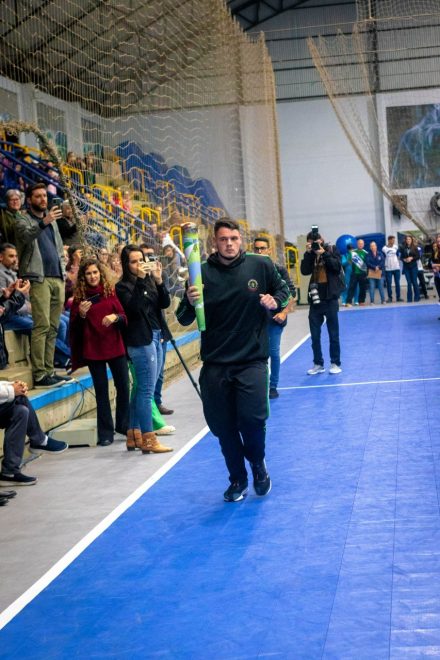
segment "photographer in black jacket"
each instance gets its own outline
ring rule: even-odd
[[[338,297],[343,289],[340,278],[341,268],[341,257],[336,247],[325,243],[315,227],[307,236],[307,246],[301,264],[301,274],[306,275],[311,275],[308,294],[310,307],[309,312],[309,323],[311,335],[314,366],[307,371],[308,375],[316,375],[325,371],[321,345],[321,327],[326,317],[330,344],[330,357],[331,365],[328,373],[337,374],[341,372],[338,313],[339,309]]]
[[[230,485],[223,495],[226,502],[236,502],[244,499],[249,491],[245,458],[251,463],[256,495],[264,496],[271,490],[271,481],[265,465],[265,423],[268,416],[268,375],[267,362],[269,351],[267,309],[278,313],[287,305],[290,297],[288,288],[277,272],[271,260],[241,250],[241,238],[238,223],[224,217],[214,224],[214,240],[217,251],[202,264],[202,274],[206,328],[201,334],[201,356],[204,364],[200,376],[200,384],[205,417],[212,433],[218,437],[229,473]],[[194,306],[200,296],[197,286],[189,286],[177,310],[178,321],[183,325],[189,325],[195,318]]]

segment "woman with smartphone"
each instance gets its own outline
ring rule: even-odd
[[[139,448],[144,453],[158,453],[172,451],[172,448],[164,446],[158,440],[153,430],[152,411],[152,403],[156,382],[159,375],[163,359],[161,339],[163,321],[161,311],[170,306],[170,297],[162,277],[162,265],[159,260],[145,261],[144,254],[138,245],[128,245],[121,251],[122,277],[116,286],[116,292],[127,316],[127,326],[125,334],[128,355],[133,365],[136,385],[130,404],[129,430],[127,434],[127,447],[129,451]]]
[[[92,377],[96,396],[97,414],[98,444],[102,446],[111,445],[115,431],[126,436],[128,421],[129,397],[129,387],[128,368],[122,331],[126,324],[126,315],[107,276],[106,268],[93,256],[82,261],[79,268],[76,286],[74,291],[70,327],[70,338],[72,353],[72,371],[82,366],[88,366]],[[110,368],[116,389],[116,423],[114,427],[108,391],[107,364]]]

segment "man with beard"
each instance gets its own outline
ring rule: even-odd
[[[63,384],[72,378],[54,375],[54,358],[55,344],[65,293],[64,277],[65,267],[63,244],[56,222],[62,215],[61,209],[55,206],[49,211],[46,186],[42,183],[35,183],[28,188],[26,194],[28,209],[26,214],[17,218],[16,225],[16,236],[19,259],[19,277],[31,281],[30,298],[34,325],[31,336],[31,359],[34,383],[34,387],[55,387]]]
[[[252,471],[254,488],[257,495],[264,496],[271,490],[271,481],[265,464],[265,426],[268,415],[268,375],[267,362],[269,351],[267,310],[278,312],[285,308],[289,301],[289,290],[270,260],[242,251],[242,242],[238,223],[224,217],[214,225],[214,243],[216,250],[202,266],[203,291],[206,323],[206,330],[201,333],[201,357],[203,362],[200,383],[205,418],[213,434],[218,437],[229,474],[230,485],[224,493],[224,501],[236,502],[244,499],[249,491],[245,458],[249,461]],[[177,310],[178,321],[183,325],[189,325],[195,318],[195,305],[201,296],[197,286],[189,286]]]

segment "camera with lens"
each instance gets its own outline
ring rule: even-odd
[[[314,282],[310,282],[309,292],[309,296],[310,296],[311,303],[316,305],[320,303],[320,298],[318,288],[318,284]]]
[[[149,254],[148,256],[148,260],[149,262],[153,262],[158,261],[158,257],[155,255]]]
[[[321,244],[319,242],[320,237],[319,232],[318,226],[316,225],[312,225],[311,230],[311,248],[313,251],[317,251],[321,248]]]

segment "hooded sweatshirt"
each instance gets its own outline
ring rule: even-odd
[[[278,304],[277,312],[286,306],[290,297],[288,286],[280,276],[269,257],[242,252],[235,260],[226,265],[220,262],[217,252],[210,256],[206,262],[202,263],[202,275],[206,330],[201,333],[201,357],[204,362],[224,364],[234,364],[268,359],[269,350],[267,310],[260,304],[260,295],[268,293],[274,297]],[[178,321],[183,325],[190,325],[195,320],[195,310],[185,295],[180,304],[176,313]]]

